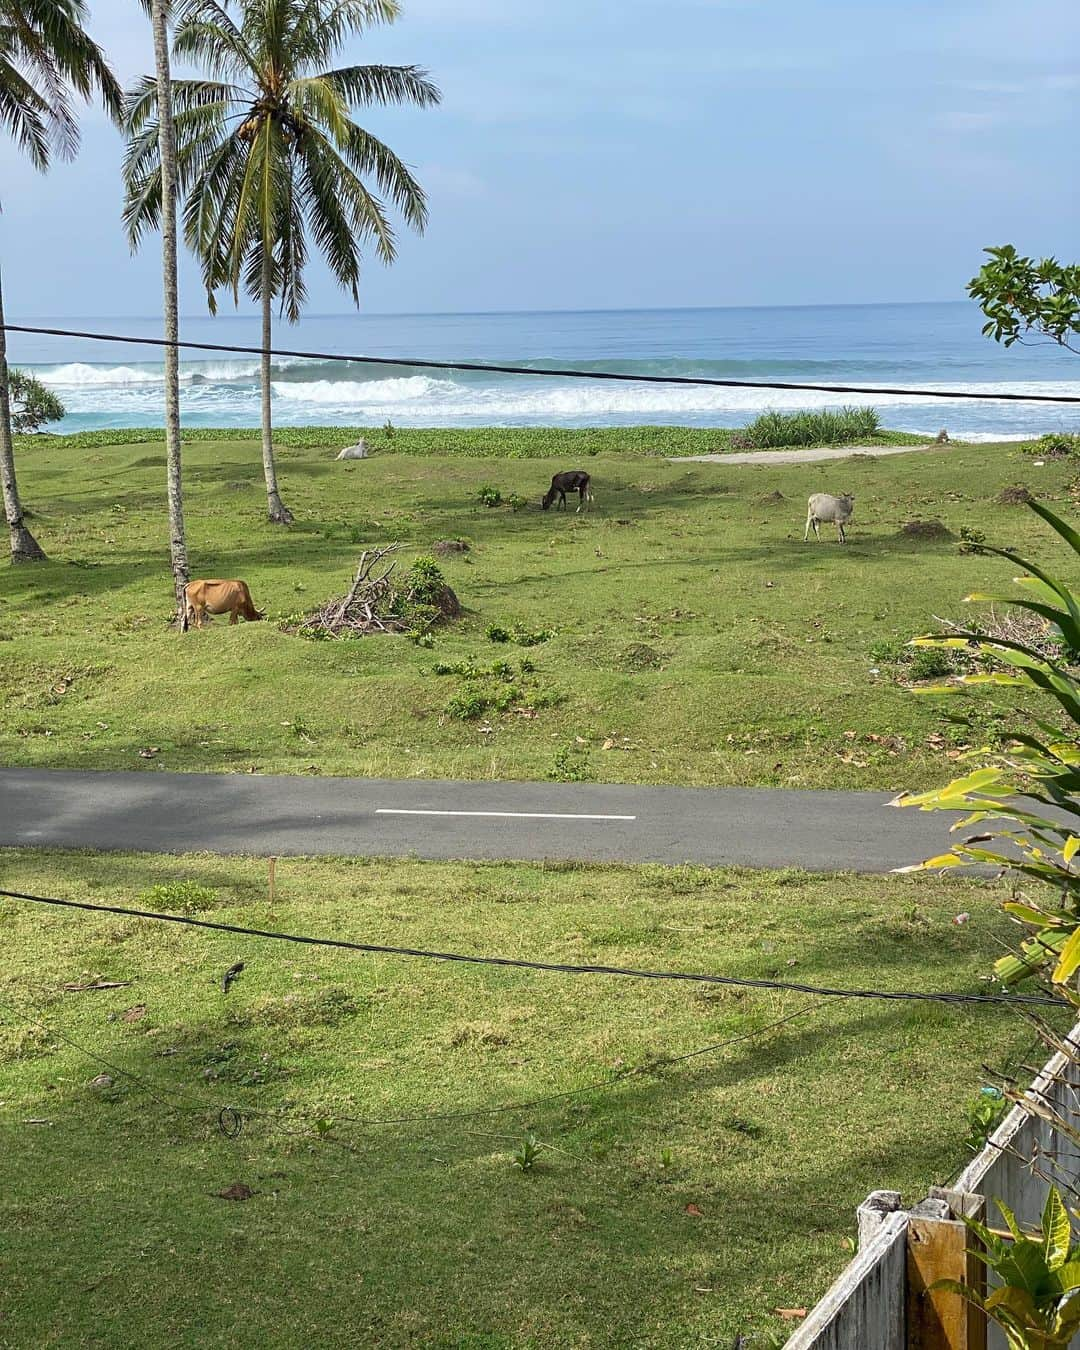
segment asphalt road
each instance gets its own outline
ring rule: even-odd
[[[887,794],[852,792],[321,778],[166,773],[0,769],[0,846],[49,847],[260,855],[341,855],[465,859],[560,860],[673,864],[692,863],[881,872],[922,859],[947,848],[950,815],[887,808]]]

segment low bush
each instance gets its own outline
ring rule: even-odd
[[[1059,459],[1080,455],[1080,434],[1058,432],[1044,435],[1034,442],[1024,444],[1021,448],[1023,453],[1040,458]]]
[[[517,665],[504,659],[481,666],[471,659],[455,662],[439,662],[432,668],[436,676],[458,676],[462,682],[448,700],[445,709],[447,715],[458,720],[473,720],[487,713],[503,713],[514,710],[531,715],[541,708],[554,706],[563,700],[563,695],[555,688],[543,684],[535,678],[536,668],[531,660],[524,658]]]
[[[789,413],[765,412],[732,438],[732,444],[751,449],[850,443],[870,438],[880,431],[880,420],[875,409],[847,407],[838,410],[822,409]]]
[[[143,907],[162,912],[175,912],[193,915],[213,908],[217,898],[215,890],[192,881],[180,881],[153,886],[141,892],[138,898]]]
[[[554,636],[554,630],[545,628],[531,630],[518,623],[509,628],[492,622],[485,630],[485,634],[490,641],[497,643],[512,643],[524,647],[531,647],[545,643]]]
[[[875,663],[902,666],[904,679],[915,682],[946,677],[956,673],[958,668],[956,654],[947,650],[918,648],[898,639],[886,639],[874,643],[869,650],[869,655]]]

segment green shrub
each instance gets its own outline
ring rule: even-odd
[[[16,434],[36,433],[47,423],[63,419],[67,413],[64,405],[53,392],[32,375],[16,369],[10,369],[9,374],[12,431]]]
[[[446,584],[444,574],[433,556],[429,555],[421,555],[415,559],[404,578],[404,588],[413,602],[423,604],[437,604],[445,590]]]
[[[559,749],[554,756],[552,766],[548,776],[555,781],[566,782],[583,782],[592,777],[582,748],[572,741]]]
[[[192,881],[179,881],[152,886],[141,892],[138,897],[141,907],[159,911],[192,914],[212,909],[217,901],[216,891]]]
[[[839,410],[809,410],[791,413],[765,412],[731,440],[744,448],[759,449],[832,443],[843,444],[870,438],[880,432],[880,420],[875,409],[847,407]]]
[[[523,694],[518,685],[495,679],[485,681],[467,680],[460,690],[451,696],[446,706],[447,715],[460,720],[472,720],[487,712],[504,712],[523,700]]]
[[[515,707],[531,711],[555,705],[562,701],[563,694],[553,687],[542,684],[534,678],[536,667],[526,657],[516,668],[512,662],[501,660],[482,666],[470,659],[454,663],[440,662],[433,667],[433,673],[440,676],[459,676],[463,684],[450,696],[445,709],[447,715],[459,720],[472,720],[487,713],[504,713]]]
[[[1065,458],[1080,455],[1080,434],[1058,432],[1043,435],[1036,442],[1024,444],[1021,448],[1023,453],[1042,458]]]
[[[983,552],[986,536],[984,532],[974,527],[962,526],[960,530],[960,537],[959,552],[965,554],[975,554]]]
[[[944,677],[957,672],[957,660],[953,653],[945,649],[917,647],[897,639],[884,639],[876,642],[869,648],[869,655],[877,664],[891,664],[906,667],[906,674],[913,682]]]
[[[485,630],[487,638],[492,642],[505,643],[511,642],[522,647],[531,647],[545,643],[554,636],[555,630],[544,628],[533,630],[527,629],[523,624],[515,623],[509,630],[503,625],[492,623]]]
[[[517,645],[524,647],[531,647],[545,643],[553,637],[555,629],[546,629],[528,630],[523,625],[515,624],[511,630],[511,640]]]
[[[946,677],[956,672],[955,660],[948,651],[937,649],[918,648],[912,650],[909,667],[912,680],[919,681]]]
[[[503,500],[501,492],[496,488],[490,485],[484,484],[477,490],[475,495],[480,505],[489,508],[495,508],[502,504]]]

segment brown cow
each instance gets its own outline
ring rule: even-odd
[[[193,617],[197,628],[202,629],[207,614],[220,615],[228,613],[230,626],[236,624],[241,615],[248,621],[262,620],[266,614],[255,609],[248,586],[243,580],[200,579],[190,582],[185,589],[186,604],[181,631],[187,631]]]

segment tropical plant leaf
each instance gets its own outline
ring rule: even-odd
[[[1042,1226],[1044,1238],[1044,1259],[1048,1268],[1052,1271],[1058,1270],[1065,1265],[1069,1255],[1072,1237],[1070,1216],[1058,1190],[1054,1185],[1048,1191],[1042,1217]],[[1072,936],[1066,948],[1080,938],[1080,930]],[[1076,964],[1080,964],[1079,956]]]
[[[1065,983],[1070,980],[1080,966],[1080,927],[1076,927],[1072,932],[1062,948],[1052,975],[1053,981],[1057,984]]]

